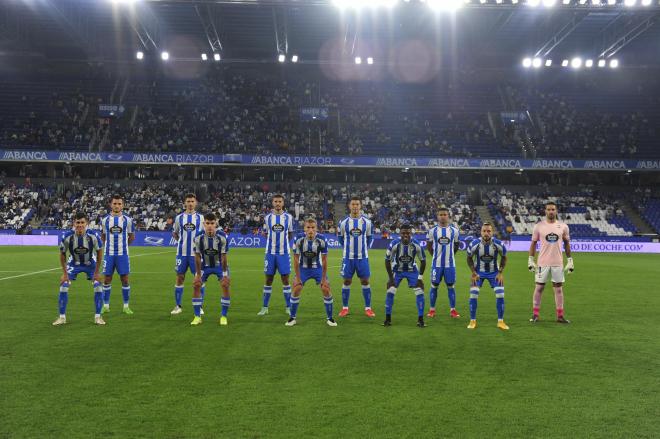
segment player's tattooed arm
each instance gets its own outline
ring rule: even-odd
[[[419,275],[423,275],[425,271],[426,265],[426,259],[424,259],[420,261],[419,274]]]
[[[570,258],[572,257],[571,254],[570,240],[565,238],[563,239],[564,245],[564,250],[567,257]]]
[[[390,259],[389,258],[385,260],[385,267],[388,275],[388,279],[387,288],[393,287],[394,285],[394,277],[393,273]]]
[[[457,241],[455,242],[454,243],[454,254],[456,254],[458,252],[460,245],[458,241]]]
[[[426,246],[427,250],[431,256],[432,254],[433,256],[433,242],[431,239],[427,239]]]
[[[471,271],[471,279],[473,284],[477,282],[479,280],[479,276],[477,272],[474,264],[473,255],[469,254],[468,253],[467,260],[467,264]]]
[[[133,233],[129,233],[128,236],[128,243],[130,246],[135,239],[135,234]]]
[[[501,274],[504,270],[507,262],[507,256],[503,255],[505,256],[501,256],[501,258],[499,267],[499,271]]]
[[[227,255],[228,254],[225,253],[221,254],[221,264],[223,273],[223,277],[221,283],[224,288],[228,288],[230,285],[230,278],[228,272],[228,262]]]

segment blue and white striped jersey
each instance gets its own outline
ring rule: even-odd
[[[498,272],[498,257],[505,257],[507,250],[501,241],[492,237],[490,243],[486,244],[482,239],[475,239],[468,245],[467,250],[468,256],[472,258],[476,256],[475,268],[480,273],[494,274]]]
[[[364,259],[368,258],[368,249],[372,243],[373,239],[373,226],[371,221],[367,217],[363,216],[355,218],[348,216],[339,223],[338,232],[338,238],[340,243],[343,247],[343,259]]]
[[[193,243],[194,239],[198,233],[203,231],[203,215],[196,212],[191,214],[184,212],[175,217],[173,227],[173,231],[179,235],[177,246],[177,257],[183,257],[194,256]]]
[[[402,239],[395,239],[390,244],[386,252],[385,259],[391,261],[392,270],[395,272],[411,272],[418,271],[418,267],[416,263],[417,258],[420,262],[425,260],[425,253],[423,248],[417,240],[413,239],[407,244],[403,244]]]
[[[82,235],[78,235],[72,230],[64,232],[60,245],[60,251],[64,254],[68,253],[70,256],[68,260],[68,264],[79,265],[90,265],[96,262],[96,253],[101,247],[101,241],[97,234],[91,230],[86,230]]]
[[[288,213],[284,212],[280,214],[269,213],[264,219],[264,228],[267,232],[266,254],[277,255],[286,255],[290,253],[289,232],[293,232],[293,216]]]
[[[446,227],[442,227],[438,225],[429,230],[426,238],[433,243],[433,252],[432,267],[455,267],[454,246],[459,239],[459,230],[455,225],[451,224]]]
[[[123,214],[117,216],[110,214],[104,217],[101,222],[101,228],[102,232],[105,236],[105,255],[110,256],[127,255],[129,254],[128,235],[134,233],[134,229],[133,220],[129,217]]]
[[[221,255],[228,253],[229,247],[227,236],[223,231],[217,230],[214,236],[210,236],[204,232],[199,232],[194,239],[194,252],[200,255],[202,263],[202,268],[210,268],[221,267]]]
[[[293,253],[299,258],[298,260],[301,268],[322,268],[322,264],[321,255],[328,253],[327,241],[323,235],[317,234],[313,239],[309,239],[305,236],[296,239],[293,249]]]

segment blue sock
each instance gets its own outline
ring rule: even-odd
[[[95,281],[94,284],[94,296],[95,310],[95,314],[99,315],[101,312],[103,304],[103,291],[102,286],[99,282]]]
[[[502,320],[503,319],[504,311],[504,288],[500,287],[496,287],[498,288],[495,288],[496,298],[496,305],[498,320]]]
[[[437,285],[436,287],[435,285],[430,288],[430,308],[435,309],[436,305],[437,297]]]
[[[111,284],[104,284],[103,287],[103,298],[104,304],[109,306],[111,291]]]
[[[365,308],[371,308],[371,289],[369,284],[362,286],[362,291],[365,303]]]
[[[285,302],[287,308],[291,307],[291,287],[290,285],[287,285],[283,286],[283,294]]]
[[[225,317],[227,316],[228,310],[230,306],[230,297],[228,296],[226,297],[222,297],[221,300],[221,315]]]
[[[470,319],[472,320],[476,320],[477,307],[478,303],[479,288],[472,287],[470,290],[469,303]]]
[[[450,309],[454,309],[456,306],[456,298],[455,289],[453,285],[452,286],[448,286],[448,296]]]
[[[425,306],[425,302],[424,291],[420,288],[416,288],[415,291],[416,298],[416,302],[418,313],[418,317],[423,317]]]
[[[123,302],[125,306],[128,306],[130,298],[130,285],[124,285],[126,286],[122,286],[122,290]]]
[[[290,306],[291,310],[290,317],[295,319],[299,305],[300,299],[300,297],[296,297],[292,296],[290,298]]]
[[[175,300],[176,306],[182,307],[181,306],[182,301],[182,297],[184,290],[183,284],[182,286],[175,285]]]
[[[200,292],[202,304],[203,305],[205,297],[205,289],[206,285],[207,284],[203,283],[200,288]]]
[[[272,286],[268,286],[264,285],[263,290],[263,307],[268,307],[272,291]]]
[[[69,282],[63,282],[60,286],[58,304],[59,310],[59,314],[63,316],[66,312],[66,309],[68,301],[68,291],[70,286]]]
[[[387,315],[391,315],[393,306],[396,289],[395,287],[390,287],[387,291],[386,295],[385,304],[385,314]]]
[[[327,319],[333,319],[333,296],[331,295],[323,298]]]
[[[200,317],[201,315],[202,300],[200,296],[199,298],[194,298],[192,299],[193,311],[194,309],[194,314],[196,317]]]
[[[350,286],[343,285],[342,290],[342,304],[345,309],[349,306],[350,290]]]

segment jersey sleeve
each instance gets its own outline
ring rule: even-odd
[[[101,248],[101,244],[100,239],[97,235],[96,233],[92,232],[91,235],[92,246],[93,246],[92,250],[95,254]]]
[[[199,248],[200,248],[201,234],[198,234],[193,240],[193,247],[194,253],[199,254],[201,254]]]
[[[59,245],[59,249],[62,254],[66,254],[68,245],[68,240],[70,239],[70,235],[69,235],[65,233],[65,234],[62,235],[62,238]]]
[[[432,229],[429,229],[426,235],[427,242],[428,241],[433,241],[433,234],[434,228],[430,228]]]
[[[539,230],[538,223],[534,225],[534,226],[532,234],[532,241],[540,241],[540,234]]]
[[[458,227],[453,228],[455,229],[455,242],[458,242],[460,237],[460,231]]]
[[[173,233],[175,233],[179,234],[181,229],[180,230],[179,217],[177,214],[174,219],[173,230],[172,228]]]
[[[473,257],[474,253],[475,250],[478,245],[479,244],[469,243],[471,244],[467,246],[467,253],[468,257]]]
[[[229,250],[229,242],[227,236],[223,234],[224,235],[219,235],[220,237],[220,253],[223,254],[227,254]]]
[[[294,220],[293,216],[291,214],[287,214],[288,216],[288,232],[293,232],[294,230],[293,224]]]
[[[127,217],[126,232],[128,234],[133,234],[134,232],[134,222],[132,218],[131,217]]]
[[[304,238],[299,238],[295,240],[293,246],[293,253],[295,254],[299,254],[301,253],[300,249],[300,245],[303,239]]]
[[[424,261],[426,260],[426,256],[424,248],[418,243],[414,244],[416,245],[419,259],[420,261]]]
[[[395,243],[394,241],[390,243],[386,251],[385,255],[385,259],[386,261],[391,260],[392,252],[393,249],[395,245]]]
[[[323,236],[320,240],[320,245],[319,247],[321,254],[328,254],[328,248],[327,241]]]
[[[506,246],[500,241],[499,240],[495,242],[495,245],[499,252],[500,252],[501,256],[506,256],[507,250]]]
[[[345,242],[344,239],[344,224],[345,220],[343,220],[339,222],[339,226],[337,230],[337,237],[340,244],[343,248]]]

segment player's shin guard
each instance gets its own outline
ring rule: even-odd
[[[477,287],[471,287],[470,291],[469,302],[470,319],[472,320],[476,320],[478,301],[479,292],[479,288]]]
[[[70,284],[69,282],[62,282],[60,286],[59,292],[58,305],[60,317],[61,316],[65,315],[68,301],[68,292]]]
[[[94,285],[94,294],[95,312],[95,316],[99,316],[101,312],[103,304],[103,288],[101,284],[97,281],[95,281],[93,285]]]
[[[564,307],[564,303],[563,286],[553,287],[555,296],[556,310],[557,316],[558,318],[563,317],[564,312],[563,311]]]
[[[535,285],[535,289],[533,295],[533,314],[538,317],[540,310],[542,294],[544,289],[544,285],[537,285],[539,284]]]
[[[386,294],[385,305],[385,314],[387,315],[391,315],[394,301],[394,299],[397,289],[394,287],[389,287]]]
[[[420,288],[416,288],[414,291],[416,298],[416,302],[418,314],[418,318],[424,317],[423,316],[424,311],[425,307],[425,302],[424,291]]]
[[[295,319],[296,317],[300,301],[300,296],[296,297],[291,295],[290,299],[290,303],[289,304],[291,309],[290,312],[290,318],[291,318]]]
[[[456,298],[455,289],[453,285],[449,286],[448,284],[448,298],[450,309],[455,309],[456,305]]]
[[[221,315],[225,317],[227,316],[229,307],[230,307],[230,296],[226,296],[228,297],[222,297],[221,300]]]
[[[430,308],[435,310],[437,298],[437,292],[438,288],[436,285],[432,285],[430,289]]]
[[[331,295],[323,298],[327,319],[332,319],[333,317],[333,296]]]
[[[197,297],[199,298],[193,298],[192,300],[192,304],[194,312],[195,317],[200,317],[201,315],[202,300],[201,297]]]
[[[285,302],[287,308],[291,307],[291,286],[289,285],[284,285],[283,288],[283,295]]]
[[[365,309],[370,308],[371,308],[371,289],[369,284],[362,286],[362,291],[364,299],[365,305]]]
[[[174,296],[175,294],[175,300],[176,306],[177,306],[181,307],[182,303],[182,298],[184,290],[184,286],[182,285],[175,285]]]
[[[130,297],[130,285],[126,284],[128,285],[122,285],[122,294],[124,306],[128,306],[129,305]]]
[[[342,288],[342,304],[344,308],[348,308],[349,304],[350,292],[350,286],[344,285]]]
[[[503,320],[504,310],[505,306],[504,301],[504,288],[502,287],[497,287],[493,290],[495,291],[496,301],[496,305],[498,320]]]
[[[268,307],[272,291],[272,286],[270,286],[264,285],[263,290],[263,307]]]
[[[111,289],[111,284],[103,284],[103,301],[106,306],[109,306],[110,301]]]

